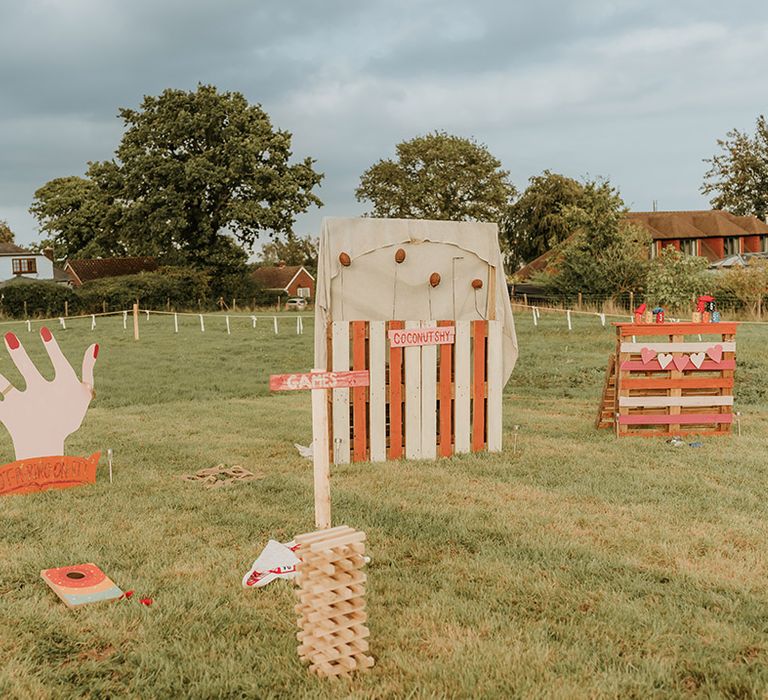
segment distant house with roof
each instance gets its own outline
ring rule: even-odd
[[[648,232],[652,240],[649,253],[651,258],[659,255],[664,248],[670,246],[687,254],[704,257],[711,261],[742,254],[768,252],[768,223],[752,216],[737,216],[723,210],[705,210],[701,211],[672,211],[628,212],[625,216],[625,220],[638,226]],[[514,274],[515,279],[522,281],[530,279],[532,275],[543,270],[557,258],[557,248],[545,253],[527,264]]]
[[[117,257],[113,258],[79,259],[68,260],[64,269],[73,285],[78,287],[92,280],[138,274],[142,272],[152,272],[158,269],[157,260],[153,257]]]
[[[31,251],[9,242],[0,243],[0,281],[5,282],[13,280],[40,280],[62,282],[67,282],[69,278],[64,271],[54,265],[53,260],[45,254]]]
[[[660,253],[664,247],[671,246],[687,254],[705,257],[710,261],[719,260],[726,257],[746,253],[768,252],[768,223],[753,216],[737,216],[723,210],[706,210],[702,211],[631,212],[626,215],[626,220],[643,228],[651,235],[653,241],[651,253],[652,257]]]
[[[255,280],[264,290],[278,294],[285,294],[289,297],[300,297],[308,300],[314,298],[315,290],[315,278],[302,266],[288,266],[283,263],[273,266],[263,266],[253,270],[252,275]]]

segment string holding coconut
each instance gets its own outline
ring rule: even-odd
[[[481,279],[477,278],[472,280],[471,285],[473,289],[477,290],[482,289],[483,285],[483,281]]]
[[[351,262],[351,259],[349,255],[345,252],[341,252],[339,255],[339,261],[342,266],[346,267],[350,266]]]
[[[404,249],[400,248],[396,251],[395,255],[395,259],[396,263],[400,264],[404,261],[406,257],[406,253]]]
[[[440,284],[441,278],[440,274],[436,272],[434,272],[430,275],[429,279],[429,283],[432,287],[436,287]]]

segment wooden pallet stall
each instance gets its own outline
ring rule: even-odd
[[[736,361],[736,323],[678,323],[644,324],[618,323],[615,367],[616,377],[615,409],[618,414],[618,436],[721,435],[730,434],[733,418],[733,392]]]
[[[389,459],[428,459],[473,451],[500,451],[502,442],[502,382],[487,379],[502,376],[502,322],[498,321],[334,321],[327,326],[327,344],[328,370],[339,371],[368,369],[371,386],[334,389],[330,394],[331,459],[336,464],[365,461],[380,462]],[[391,347],[388,331],[427,328],[454,329],[454,343],[401,347]]]

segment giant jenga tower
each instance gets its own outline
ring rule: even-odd
[[[365,624],[367,618],[364,599],[366,575],[360,570],[364,564],[365,534],[345,525],[298,536],[294,539],[300,546],[296,553],[300,561],[297,567],[297,578],[299,603],[296,607],[299,630],[297,637],[300,643],[298,650],[300,658],[310,664],[310,670],[322,677],[334,677],[368,669],[374,664],[373,658],[367,655],[369,631]]]

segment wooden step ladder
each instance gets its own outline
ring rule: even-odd
[[[608,361],[601,401],[595,423],[596,428],[613,428],[615,424],[616,398],[616,358],[615,354],[610,354]]]

